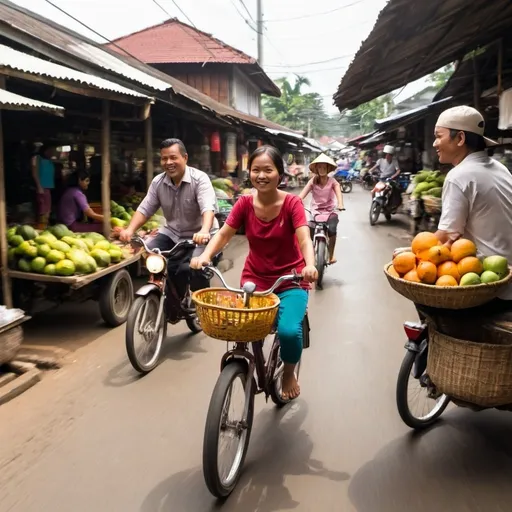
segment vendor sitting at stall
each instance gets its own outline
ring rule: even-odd
[[[63,194],[60,200],[58,210],[58,220],[69,228],[72,232],[102,232],[103,215],[95,213],[89,205],[88,201],[84,192],[88,189],[90,182],[90,176],[88,172],[84,170],[80,170],[70,177],[69,181],[70,185]],[[92,220],[92,223],[85,223],[85,218]]]
[[[507,258],[512,263],[512,176],[505,166],[487,155],[486,149],[497,145],[497,143],[484,137],[484,117],[475,109],[468,106],[460,106],[449,109],[441,114],[436,124],[434,145],[441,164],[449,164],[455,166],[448,174],[443,188],[442,201],[442,213],[436,237],[448,246],[461,237],[471,240],[477,245],[482,256],[498,255]],[[505,300],[492,302],[493,310],[512,310],[512,285],[499,297]]]

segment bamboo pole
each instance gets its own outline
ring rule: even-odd
[[[108,238],[111,232],[110,213],[110,198],[111,176],[110,151],[110,104],[109,100],[103,100],[102,109],[102,125],[101,148],[102,178],[102,185],[101,189],[102,193],[102,212],[104,217],[103,224],[103,235]]]
[[[152,118],[150,114],[144,121],[145,135],[146,161],[146,190],[149,190],[154,174],[153,149]]]
[[[1,273],[3,296],[4,303],[7,308],[13,308],[11,280],[8,274],[8,258],[7,235],[7,220],[6,207],[5,184],[4,149],[2,118],[2,111],[0,108],[0,257]],[[5,89],[5,78],[0,75],[0,89]]]

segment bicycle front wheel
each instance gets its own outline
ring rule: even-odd
[[[326,244],[325,240],[321,239],[317,242],[316,251],[316,266],[318,274],[317,285],[318,289],[322,289],[324,275],[326,263]]]
[[[203,451],[203,471],[205,482],[211,494],[218,498],[226,498],[233,491],[239,478],[248,448],[254,413],[254,393],[250,393],[248,413],[246,421],[242,419],[245,406],[245,392],[246,386],[253,386],[252,382],[247,382],[247,368],[242,362],[234,362],[227,365],[220,374],[211,398],[205,429]]]

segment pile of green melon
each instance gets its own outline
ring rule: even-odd
[[[135,212],[131,207],[126,208],[122,206],[114,201],[111,201],[110,205],[111,215],[111,226],[114,228],[123,228],[127,227],[129,223]],[[145,231],[151,231],[158,228],[162,221],[161,217],[155,215],[149,219],[145,225],[141,228]]]
[[[121,248],[105,239],[103,235],[96,233],[75,234],[64,225],[60,224],[50,227],[45,232],[39,232],[29,225],[25,225],[12,227],[8,230],[7,237],[9,248],[8,254],[10,268],[24,272],[44,274],[54,276],[67,276],[91,274],[112,264],[118,263],[126,257]]]
[[[446,177],[438,171],[433,171],[423,170],[416,174],[413,179],[414,189],[411,194],[412,198],[418,198],[426,196],[441,198],[443,185]]]

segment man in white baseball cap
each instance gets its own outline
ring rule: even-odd
[[[447,110],[441,114],[436,124],[434,145],[441,164],[450,164],[455,167],[448,173],[443,189],[442,200],[442,212],[437,235],[442,242],[450,244],[462,237],[472,240],[479,250],[479,256],[499,255],[507,258],[512,264],[512,175],[506,167],[488,156],[486,148],[498,145],[495,141],[484,137],[485,124],[483,116],[474,108],[467,106],[459,106]],[[512,286],[500,297],[508,301],[512,300]]]

